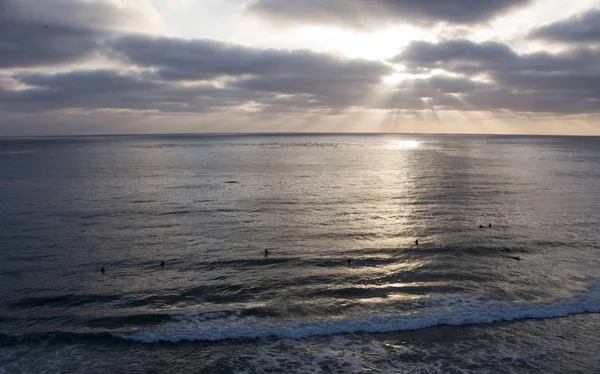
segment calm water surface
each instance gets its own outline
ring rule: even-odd
[[[600,178],[600,138],[568,137],[342,135],[166,135],[154,136],[31,138],[0,138],[0,372],[201,372],[205,373],[320,372],[557,372],[600,372]]]

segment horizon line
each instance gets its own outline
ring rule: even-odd
[[[199,133],[186,132],[176,133],[128,133],[120,134],[116,133],[98,134],[79,134],[47,135],[0,135],[0,139],[31,138],[66,138],[89,137],[133,137],[156,136],[334,136],[374,136],[397,135],[420,136],[500,136],[545,137],[600,137],[600,134],[596,135],[580,134],[547,134],[525,133],[429,133],[407,132],[225,132],[221,133],[215,132],[197,132]]]

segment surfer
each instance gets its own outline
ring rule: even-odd
[[[103,274],[105,274],[105,269],[102,265],[101,272]]]
[[[483,225],[479,225],[479,228],[483,228]]]
[[[488,228],[491,228],[492,226],[491,222],[488,226]]]
[[[269,253],[268,249],[264,249],[264,256],[267,257]]]
[[[161,260],[161,265],[160,263],[161,269],[164,268],[165,264],[165,262]]]
[[[520,261],[520,256],[510,256],[511,258],[515,260]]]
[[[418,247],[419,246],[419,242],[417,238],[415,241],[415,245]]]
[[[351,259],[349,257],[347,261],[348,265],[352,264],[351,263]]]

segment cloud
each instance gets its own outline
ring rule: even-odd
[[[485,21],[502,14],[513,8],[529,4],[530,0],[496,0],[492,1],[472,0],[330,0],[326,1],[318,0],[256,0],[249,3],[246,10],[252,14],[256,14],[270,20],[308,24],[334,24],[355,27],[365,27],[378,26],[385,23],[410,22],[408,23],[426,24],[445,22],[456,24],[471,24]]]
[[[593,42],[600,42],[600,9],[592,9],[569,18],[533,29],[529,34],[530,39],[539,39],[551,41],[564,42],[588,43]]]
[[[588,49],[579,49],[560,54],[552,54],[545,52],[539,52],[521,55],[516,52],[507,44],[496,42],[484,42],[478,43],[467,40],[447,40],[438,43],[420,42],[413,42],[399,55],[392,59],[393,62],[401,63],[416,71],[432,69],[440,69],[468,74],[473,74],[496,71],[573,71],[597,67],[597,62],[600,55],[600,51]]]
[[[51,0],[58,9],[51,10],[43,20],[44,7],[36,8],[31,3],[11,1],[1,3],[5,9],[11,9],[11,32],[28,30],[26,25],[33,25],[42,31],[42,35],[24,32],[22,43],[5,43],[6,52],[12,47],[12,54],[4,55],[3,67],[37,67],[72,63],[98,55],[118,63],[123,69],[77,70],[57,72],[45,71],[18,73],[8,71],[0,88],[0,109],[10,112],[53,111],[68,109],[154,110],[164,112],[202,113],[249,106],[260,111],[283,112],[306,110],[330,111],[353,105],[360,105],[367,91],[393,70],[389,63],[345,58],[329,54],[302,50],[261,49],[212,40],[159,37],[130,33],[119,29],[125,21],[136,19],[107,0],[83,3],[63,0]],[[57,18],[57,13],[72,14],[64,20]]]
[[[117,0],[0,0],[0,125],[12,123],[14,132],[31,117],[58,124],[65,118],[85,122],[88,114],[98,124],[102,118],[125,118],[132,123],[141,124],[144,118],[158,126],[158,119],[177,118],[191,126],[195,118],[218,125],[222,118],[257,124],[266,119],[272,123],[294,118],[316,123],[322,118],[342,117],[346,113],[391,113],[397,118],[441,112],[470,113],[550,113],[555,115],[600,113],[600,50],[580,46],[561,53],[520,53],[507,44],[496,41],[476,42],[464,39],[443,40],[437,43],[413,42],[389,62],[355,59],[310,50],[258,48],[214,40],[151,36],[146,33],[154,24],[145,21],[151,10],[140,15],[132,4],[147,5],[147,0],[122,1],[122,7]],[[440,3],[433,1],[416,2],[373,0],[358,20],[350,7],[366,7],[367,2],[336,2],[318,2],[328,10],[314,18],[328,21],[352,13],[349,22],[376,22],[376,18],[393,21],[416,17],[425,22],[476,22],[501,13],[526,1],[476,2],[466,14],[452,13],[469,2],[452,1]],[[280,3],[263,0],[252,3],[255,11],[261,6],[300,7],[299,20],[318,10],[314,1]],[[384,83],[382,78],[398,72],[394,64],[404,65],[404,80],[396,84]],[[101,58],[103,68],[95,69],[75,67],[77,63],[95,58]]]
[[[85,109],[116,109],[151,110],[169,112],[203,112],[231,106],[238,106],[257,98],[248,93],[234,92],[230,89],[218,88],[208,84],[189,86],[184,86],[171,82],[162,81],[150,72],[146,73],[132,72],[120,72],[112,70],[83,70],[64,73],[48,74],[37,73],[19,74],[12,77],[20,83],[27,85],[28,89],[12,90],[0,92],[0,108],[9,111],[53,110],[80,108]]]
[[[314,52],[307,50],[258,49],[218,41],[197,39],[189,40],[176,38],[136,36],[126,36],[114,40],[109,46],[114,56],[128,63],[144,67],[156,68],[160,77],[166,80],[208,80],[220,77],[237,77],[250,75],[293,78],[293,77],[346,80],[351,81],[377,82],[381,76],[391,72],[391,68],[384,63],[357,59],[341,58],[330,54]]]
[[[330,105],[336,108],[342,105],[358,105],[370,88],[380,83],[382,76],[391,74],[394,68],[383,62],[344,58],[329,54],[302,50],[261,49],[210,40],[188,40],[173,38],[155,38],[140,36],[127,36],[110,43],[111,54],[127,63],[154,70],[159,78],[166,81],[211,81],[217,79],[225,79],[226,88],[236,91],[265,95],[285,94],[290,95],[309,95],[303,97],[303,106],[310,102],[316,105]],[[283,101],[277,103],[282,107],[290,102]]]
[[[600,101],[593,97],[580,97],[569,97],[560,92],[554,91],[545,92],[533,91],[515,91],[508,89],[496,89],[476,93],[462,98],[464,101],[468,102],[472,110],[490,111],[505,110],[513,112],[533,112],[563,114],[596,113],[600,113]]]
[[[519,54],[506,44],[495,42],[486,42],[478,43],[467,40],[447,40],[439,43],[413,42],[400,54],[392,59],[391,62],[405,64],[409,70],[417,72],[438,69],[465,74],[478,74],[503,71],[508,72],[520,71],[545,72],[595,70],[598,66],[597,62],[600,57],[600,51],[592,49],[581,48],[561,53],[553,54],[545,52],[540,52],[525,54]]]
[[[467,40],[449,40],[438,43],[433,43],[420,41],[411,43],[401,54],[391,60],[399,62],[415,67],[436,68],[449,63],[458,64],[464,67],[484,64],[491,67],[499,67],[511,64],[518,60],[518,55],[506,44],[495,42],[487,42],[477,43]]]
[[[577,113],[600,113],[600,71],[600,50],[583,48],[552,54],[544,52],[520,54],[506,44],[495,42],[476,43],[468,40],[447,40],[438,43],[416,42],[409,45],[401,54],[394,58],[392,62],[405,64],[409,71],[424,73],[443,71],[457,76],[447,85],[458,87],[445,91],[460,94],[460,100],[454,102],[458,110],[462,104],[464,110],[508,110],[518,112]],[[452,95],[433,95],[432,106],[440,98],[453,101]],[[421,82],[421,86],[426,83],[431,87],[436,85],[435,81],[440,79],[434,76]],[[486,81],[467,81],[467,77],[481,77]]]
[[[77,62],[93,56],[99,45],[106,38],[119,33],[156,25],[149,5],[143,0],[129,1],[127,6],[108,0],[81,1],[77,0],[0,0],[0,68],[21,67],[35,67],[47,65],[54,65]]]
[[[504,87],[509,87],[516,88],[522,91],[555,92],[561,92],[566,96],[565,99],[574,98],[577,96],[584,97],[588,96],[591,98],[600,100],[600,72],[574,72],[542,73],[544,72],[515,72],[494,74],[495,82]]]
[[[167,8],[172,9],[176,9],[178,10],[191,8],[197,5],[197,0],[167,0],[166,4]]]
[[[429,109],[442,110],[471,110],[462,100],[458,99],[458,95],[466,96],[472,93],[491,89],[493,86],[488,83],[476,81],[465,77],[450,76],[442,74],[437,74],[432,76],[424,78],[407,79],[396,85],[390,94],[371,105],[374,108],[384,109],[419,110]]]
[[[0,108],[7,111],[58,110],[67,108],[153,110],[164,112],[179,112],[200,113],[223,110],[231,110],[250,105],[256,110],[275,112],[289,112],[307,110],[329,111],[361,104],[370,85],[374,84],[381,77],[369,71],[370,65],[364,67],[366,73],[351,64],[351,60],[339,60],[325,54],[326,67],[313,66],[316,70],[312,77],[305,71],[294,71],[283,68],[248,77],[247,69],[242,69],[237,78],[233,78],[225,84],[208,81],[189,82],[185,84],[165,78],[153,68],[121,72],[114,70],[79,70],[62,73],[35,73],[13,74],[14,85],[5,84],[6,89],[0,92]],[[210,70],[208,76],[216,77],[218,72]],[[230,69],[224,69],[230,74]],[[332,76],[326,76],[330,71]]]
[[[130,35],[111,40],[105,46],[110,54],[129,64],[127,70],[78,70],[60,73],[24,73],[12,75],[13,85],[4,84],[5,90],[0,92],[0,110],[16,112],[53,111],[68,109],[153,111],[163,113],[212,113],[230,111],[244,111],[266,113],[335,113],[353,108],[396,110],[501,110],[550,113],[599,112],[600,80],[597,51],[581,49],[573,53],[551,54],[545,53],[519,54],[507,45],[493,42],[477,43],[465,40],[452,40],[436,43],[417,42],[408,46],[393,62],[405,64],[410,71],[416,70],[427,73],[428,77],[407,79],[393,87],[381,86],[381,77],[392,72],[391,66],[381,62],[341,58],[329,54],[300,50],[260,49],[208,40],[189,40]],[[371,97],[379,90],[383,93],[381,97]]]

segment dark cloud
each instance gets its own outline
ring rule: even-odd
[[[53,74],[19,74],[12,77],[19,83],[27,85],[27,89],[0,91],[0,110],[17,112],[46,111],[77,108],[82,109],[113,109],[154,110],[162,112],[179,112],[200,113],[224,110],[235,110],[246,105],[253,105],[259,110],[275,112],[285,112],[307,110],[328,111],[361,104],[365,97],[365,92],[354,87],[352,92],[333,92],[332,89],[348,83],[342,82],[328,81],[334,87],[317,94],[300,91],[317,91],[309,84],[290,94],[281,94],[286,84],[281,84],[266,90],[257,89],[239,84],[230,84],[221,86],[210,83],[202,83],[182,85],[178,82],[166,81],[152,72],[120,72],[109,70],[85,70]]]
[[[51,110],[69,108],[120,108],[139,107],[144,104],[144,99],[149,99],[148,92],[156,88],[157,84],[144,80],[136,74],[122,74],[117,72],[104,70],[91,70],[87,71],[75,71],[66,73],[50,74],[35,73],[31,74],[20,74],[13,77],[18,81],[31,87],[23,90],[6,91],[0,93],[0,108],[7,110],[23,111],[34,110]]]
[[[563,42],[580,42],[584,43],[595,42],[600,42],[600,9],[593,9],[583,13],[579,14],[567,19],[553,23],[534,29],[529,33],[529,37],[533,39],[538,39]]]
[[[17,84],[0,91],[0,110],[16,112],[47,111],[69,108],[82,109],[124,109],[137,111],[148,110],[166,113],[208,113],[240,110],[244,108],[265,113],[333,113],[355,107],[401,110],[499,110],[556,113],[599,112],[600,82],[597,51],[580,49],[571,53],[551,54],[545,53],[519,54],[507,45],[498,43],[475,43],[463,40],[447,41],[436,44],[419,42],[411,44],[394,62],[405,64],[411,70],[420,70],[432,76],[405,80],[394,87],[379,85],[382,76],[391,73],[391,66],[378,62],[338,58],[331,55],[305,51],[263,50],[210,41],[126,36],[107,44],[119,58],[133,65],[127,71],[103,70],[87,70],[53,74],[33,73],[12,75]],[[431,74],[441,69],[448,74]],[[25,89],[13,89],[19,85],[29,87]],[[178,76],[167,73],[178,71]]]
[[[370,77],[365,77],[366,79],[345,80],[334,76],[304,76],[300,75],[280,76],[258,76],[232,81],[229,86],[255,91],[277,92],[287,94],[300,94],[304,93],[319,94],[343,94],[354,91],[362,93],[369,84],[374,83]]]
[[[496,0],[492,1],[472,0],[327,0],[255,0],[248,5],[247,10],[251,13],[257,14],[271,21],[276,20],[309,24],[336,24],[357,27],[367,27],[376,26],[389,22],[430,23],[445,22],[459,24],[468,24],[482,22],[501,14],[512,8],[529,4],[530,0]]]
[[[282,111],[306,109],[317,110],[337,109],[350,105],[359,105],[370,88],[379,83],[382,77],[393,72],[392,68],[388,63],[342,58],[329,54],[300,50],[259,49],[210,40],[190,40],[129,34],[121,34],[104,40],[97,52],[126,64],[125,71],[107,70],[78,70],[57,74],[41,73],[13,74],[14,84],[0,93],[0,107],[10,111],[47,110],[70,108],[153,110],[168,112],[186,112],[197,113],[253,105],[261,110]],[[9,89],[25,85],[27,89]]]
[[[558,84],[565,77],[539,77],[526,82],[511,85],[509,81],[503,84],[472,81],[467,78],[452,78],[457,86],[465,89],[461,92],[444,92],[442,88],[437,87],[435,82],[440,80],[439,76],[403,83],[390,95],[372,106],[384,109],[423,110],[427,109],[437,111],[451,110],[466,111],[490,111],[529,112],[561,114],[594,113],[600,113],[600,101],[598,97],[598,89],[590,83],[589,88],[583,89],[576,84],[570,82],[558,89],[553,88],[544,89],[554,83]],[[459,91],[455,89],[450,91]]]
[[[591,113],[600,113],[600,102],[597,98],[591,97],[578,97],[574,98],[567,96],[560,92],[554,90],[545,92],[533,91],[516,91],[508,89],[498,89],[479,92],[461,98],[469,104],[469,108],[473,110],[490,111],[505,110],[515,112],[534,112],[564,114]]]
[[[446,40],[439,43],[413,42],[398,56],[388,62],[344,58],[330,54],[303,50],[261,49],[212,40],[157,37],[129,33],[126,29],[135,16],[105,0],[94,1],[52,0],[41,2],[30,0],[0,0],[0,68],[4,68],[0,77],[0,110],[4,118],[44,113],[57,116],[73,110],[80,115],[87,113],[141,113],[145,115],[212,116],[242,113],[300,116],[339,114],[348,109],[383,109],[395,111],[478,110],[559,113],[600,113],[599,50],[581,48],[554,54],[545,52],[520,54],[507,44],[492,42],[477,43],[466,40]],[[416,1],[374,1],[364,17],[381,12],[397,18],[401,8],[403,17],[416,17],[418,12],[427,21],[468,22],[488,17],[522,1],[471,3],[471,14],[457,15],[458,1],[445,2],[434,10],[432,0],[418,3],[423,7],[417,11]],[[88,58],[96,53],[114,64],[111,69],[79,70],[54,69],[55,65],[68,64]],[[393,73],[392,63],[404,64],[408,73],[426,73],[421,78],[407,79],[395,86],[382,84],[382,78]],[[305,7],[307,14],[317,8],[316,2],[288,2],[288,7]],[[318,2],[333,12],[342,2]],[[276,2],[258,1],[253,6],[276,5]],[[13,67],[38,67],[37,72],[32,69],[15,71]],[[368,4],[356,1],[344,4],[348,7]]]
[[[151,73],[120,72],[109,70],[86,70],[54,74],[19,74],[13,78],[31,87],[23,90],[0,92],[0,109],[18,111],[67,109],[68,108],[153,110],[169,112],[200,112],[241,105],[260,97],[247,93],[206,85],[185,86],[159,80]]]
[[[103,1],[85,2],[74,0],[0,0],[0,68],[17,67],[31,67],[76,62],[93,55],[101,41],[121,29],[140,21],[140,16],[126,8],[121,8],[112,3]]]
[[[510,87],[515,88],[521,91],[552,92],[561,92],[565,95],[565,99],[570,99],[576,96],[588,96],[592,98],[600,99],[600,72],[574,72],[542,73],[544,72],[515,72],[495,74],[494,76],[495,82],[503,87]]]
[[[242,77],[247,76],[276,77],[283,83],[284,79],[297,80],[303,79],[316,81],[323,80],[350,83],[376,83],[381,76],[391,72],[391,67],[383,63],[357,59],[344,59],[329,54],[313,52],[306,50],[257,49],[211,40],[187,40],[174,38],[137,36],[126,36],[114,40],[109,46],[114,56],[137,66],[155,68],[162,79],[169,80],[209,80],[220,77]],[[287,92],[288,88],[283,88],[281,92]],[[277,87],[273,87],[272,91],[278,91]]]
[[[108,70],[89,70],[85,71],[73,71],[68,73],[46,74],[40,73],[18,74],[13,77],[26,85],[37,87],[41,89],[56,93],[65,92],[76,92],[83,95],[88,94],[102,95],[127,90],[144,90],[153,88],[156,84],[149,80],[144,80],[142,75],[138,73],[120,73]]]
[[[436,76],[421,81],[418,85],[436,89],[430,96],[432,106],[443,101],[442,107],[446,108],[454,102],[455,109],[476,110],[502,110],[557,113],[600,112],[600,67],[596,61],[600,61],[600,51],[593,49],[579,49],[553,54],[542,52],[526,54],[519,54],[508,45],[495,42],[476,43],[466,40],[448,40],[438,43],[416,42],[411,44],[398,56],[393,59],[394,62],[405,64],[410,71],[418,71],[424,73],[440,70],[459,75],[449,82],[441,81],[449,87],[444,90],[444,85],[440,85],[440,78]],[[487,81],[470,81],[464,76],[475,76],[484,77]],[[450,93],[458,95],[445,95]]]
[[[518,60],[518,56],[508,45],[495,42],[489,42],[477,43],[467,40],[449,40],[438,43],[432,43],[419,41],[411,43],[400,55],[393,59],[396,62],[400,62],[415,67],[432,68],[442,66],[449,63],[461,63],[466,65],[483,64],[500,67],[508,64],[512,64]]]
[[[438,43],[413,42],[399,55],[391,60],[406,65],[412,70],[419,71],[419,70],[440,69],[467,74],[473,74],[494,71],[574,71],[596,67],[600,52],[588,49],[580,49],[560,54],[553,54],[542,52],[520,55],[513,50],[509,45],[496,42],[487,42],[477,43],[467,40],[449,40]]]
[[[206,81],[221,78],[226,78],[227,88],[246,92],[279,94],[312,95],[313,102],[327,104],[337,107],[345,103],[349,105],[358,102],[372,86],[378,84],[383,76],[391,74],[393,70],[390,65],[382,62],[343,58],[328,54],[302,50],[259,49],[209,40],[187,40],[172,38],[154,38],[143,36],[128,36],[114,40],[108,44],[112,55],[130,64],[153,69],[161,79],[168,81]]]

